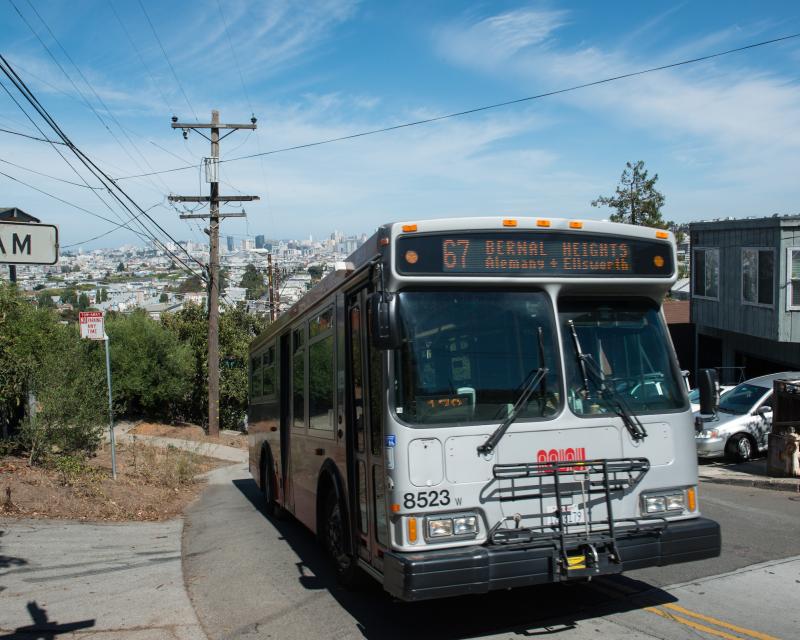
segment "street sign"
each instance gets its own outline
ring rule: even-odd
[[[88,311],[90,312],[79,312],[80,334],[81,338],[86,338],[94,340],[105,340],[104,323],[104,317],[102,312]]]
[[[0,263],[21,264],[55,264],[58,260],[58,230],[56,226],[47,224],[10,222],[2,221],[0,225]]]

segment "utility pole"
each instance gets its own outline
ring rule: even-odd
[[[209,227],[206,231],[210,238],[210,258],[208,268],[209,286],[208,357],[208,434],[216,437],[219,433],[219,227],[221,219],[232,217],[245,217],[245,212],[220,214],[218,205],[222,202],[239,202],[260,200],[258,196],[219,196],[219,142],[236,130],[245,129],[256,130],[256,117],[251,117],[251,124],[220,124],[218,110],[212,110],[211,123],[206,124],[177,122],[177,117],[173,117],[171,127],[175,129],[182,129],[185,139],[191,128],[211,142],[211,156],[204,159],[207,180],[210,184],[210,196],[169,196],[169,202],[208,202],[210,206],[209,214],[181,214],[180,219],[201,218],[209,218]],[[204,129],[210,129],[210,138],[200,131]],[[220,137],[220,129],[232,130]]]

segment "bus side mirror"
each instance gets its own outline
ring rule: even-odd
[[[371,344],[378,349],[387,350],[399,348],[401,344],[398,313],[397,296],[387,293],[371,293],[368,299]]]
[[[700,398],[700,414],[705,415],[715,415],[719,404],[719,388],[717,376],[717,372],[713,369],[700,369],[698,373],[698,386]]]

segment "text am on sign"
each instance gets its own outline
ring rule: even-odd
[[[48,265],[55,264],[58,260],[58,230],[56,226],[47,224],[7,222],[3,221],[0,225],[0,263],[17,264],[43,264]]]

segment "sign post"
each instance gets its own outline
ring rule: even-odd
[[[112,467],[112,476],[115,480],[117,476],[116,467],[116,458],[112,390],[109,342],[109,337],[105,334],[104,327],[104,317],[102,312],[90,312],[79,312],[80,333],[81,337],[93,340],[102,340],[105,344],[105,349],[107,376],[108,394],[109,422],[109,434],[111,447]]]

